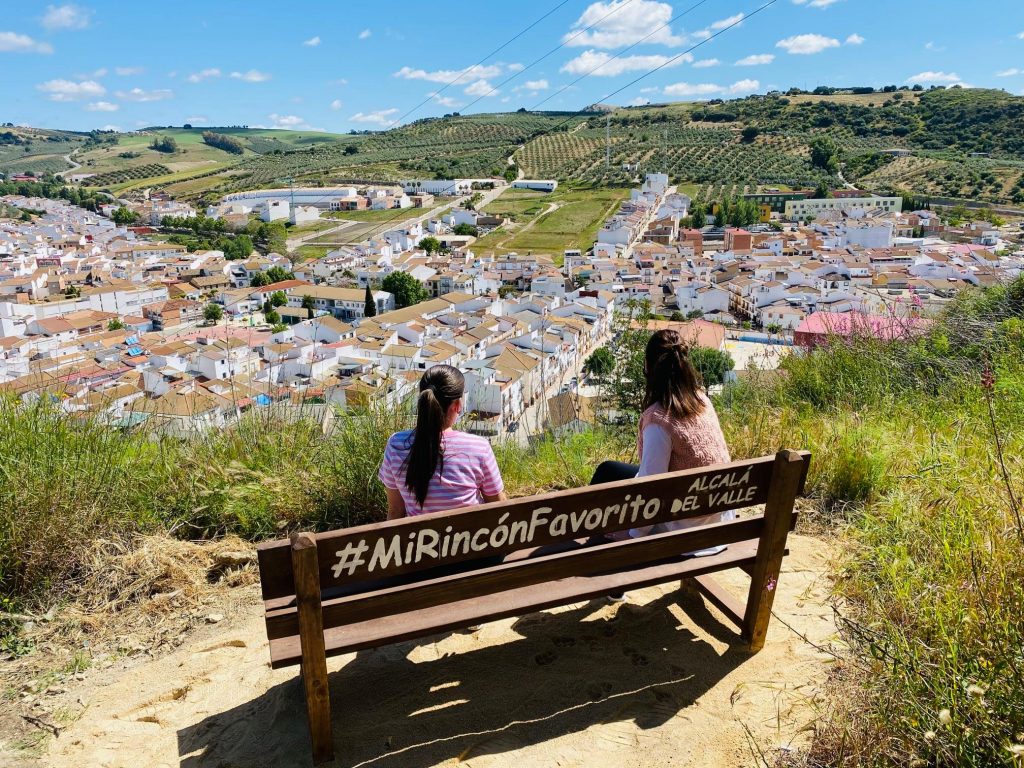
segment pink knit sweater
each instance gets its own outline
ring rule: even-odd
[[[648,425],[657,424],[671,436],[672,448],[668,471],[677,471],[732,461],[714,406],[704,394],[699,394],[705,409],[698,415],[683,419],[677,419],[668,415],[660,404],[655,404],[644,411],[640,419],[638,439],[638,451],[641,461],[643,456],[643,432]]]

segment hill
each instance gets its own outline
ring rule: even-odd
[[[0,171],[50,172],[69,167],[65,158],[84,165],[81,171],[99,174],[92,183],[119,195],[148,185],[185,198],[212,197],[234,190],[284,183],[290,178],[304,184],[327,184],[348,181],[393,181],[407,176],[470,177],[510,175],[518,170],[527,176],[601,185],[627,184],[643,171],[665,171],[691,191],[709,197],[770,187],[840,186],[845,180],[876,192],[900,188],[921,195],[975,199],[998,203],[1024,203],[1024,98],[996,90],[958,88],[875,92],[818,88],[813,94],[794,90],[725,101],[687,102],[594,110],[580,113],[525,112],[459,115],[423,119],[388,131],[337,134],[240,128],[152,128],[130,134],[94,132],[89,134],[9,128],[12,140],[0,144]],[[813,165],[809,146],[818,139],[832,142],[836,163]],[[239,141],[241,153],[206,144],[202,137],[206,129]],[[174,138],[177,150],[163,153],[149,147],[155,137]],[[610,131],[611,161],[606,167],[606,125]]]

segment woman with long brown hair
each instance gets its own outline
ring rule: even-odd
[[[700,377],[688,356],[689,345],[676,330],[658,330],[651,337],[645,349],[645,393],[637,443],[640,465],[632,465],[619,462],[604,462],[597,469],[591,483],[596,484],[730,462],[730,454],[714,408],[704,391]],[[631,530],[629,535],[638,536],[732,519],[733,512],[704,516]],[[703,555],[722,551],[720,547],[693,553]]]
[[[419,382],[416,428],[396,433],[389,438],[378,477],[387,489],[389,519],[440,511],[505,499],[502,479],[488,440],[452,428],[461,413],[465,383],[463,375],[458,369],[448,365],[437,365],[427,370]]]

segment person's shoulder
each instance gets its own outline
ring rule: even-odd
[[[387,442],[387,449],[396,450],[408,450],[412,442],[413,430],[409,429],[393,433],[389,438]]]
[[[478,451],[491,449],[490,443],[486,438],[461,431],[455,430],[450,430],[448,439],[452,441],[460,447],[465,449]]]
[[[670,419],[669,415],[661,403],[654,403],[644,410],[641,415],[642,426],[658,424],[663,424]]]

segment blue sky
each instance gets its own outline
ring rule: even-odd
[[[688,0],[669,3],[649,0],[477,2],[347,1],[312,5],[230,0],[177,0],[173,3],[99,1],[65,4],[6,0],[0,27],[0,121],[77,130],[113,126],[126,131],[151,124],[243,125],[339,131],[386,128],[426,99],[405,121],[450,112],[510,111],[520,107],[573,110],[599,100],[661,63],[666,67],[608,99],[617,104],[723,98],[793,86],[963,83],[1024,93],[1024,4],[1019,0],[983,0],[984,12],[969,24],[923,0],[781,0],[751,16],[765,1]],[[545,14],[549,15],[478,68],[462,72]]]

